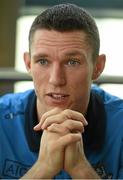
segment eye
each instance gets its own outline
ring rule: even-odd
[[[48,60],[44,58],[43,58],[38,61],[40,64],[41,65],[47,65],[48,64]]]
[[[79,61],[75,59],[72,59],[68,61],[68,65],[73,66],[79,65],[81,63]]]

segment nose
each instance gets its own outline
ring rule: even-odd
[[[63,65],[58,64],[54,64],[54,66],[53,64],[50,72],[49,83],[55,86],[61,86],[65,85],[66,81],[65,72],[64,67],[61,66]]]

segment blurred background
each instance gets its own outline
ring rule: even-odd
[[[28,34],[31,24],[35,17],[45,9],[53,5],[61,3],[74,3],[78,5],[87,9],[94,17],[97,23],[100,32],[101,44],[100,53],[105,53],[107,58],[106,66],[104,71],[102,75],[95,83],[103,88],[107,91],[122,98],[123,98],[123,44],[123,0],[106,0],[108,1],[100,0],[8,0],[0,0],[0,62],[0,95],[7,93],[23,91],[34,87],[31,80],[26,71],[23,61],[23,52],[28,50]]]

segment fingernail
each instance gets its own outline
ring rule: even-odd
[[[32,128],[35,130],[39,130],[40,128],[39,124],[38,124]]]
[[[88,124],[88,123],[89,122],[85,121],[87,127]]]
[[[37,126],[34,126],[33,129],[36,130],[37,130]]]

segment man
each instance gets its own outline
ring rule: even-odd
[[[99,55],[99,51],[100,43],[98,29],[93,19],[89,13],[75,5],[71,4],[60,4],[52,7],[46,10],[35,19],[31,27],[29,34],[29,52],[24,52],[24,59],[27,70],[33,79],[35,91],[31,90],[22,93],[5,95],[0,100],[0,174],[1,178],[52,179],[50,178],[61,179],[67,179],[74,178],[78,179],[119,178],[123,178],[123,101],[116,97],[110,95],[99,88],[92,85],[93,80],[97,79],[103,71],[105,64],[105,54]]]

